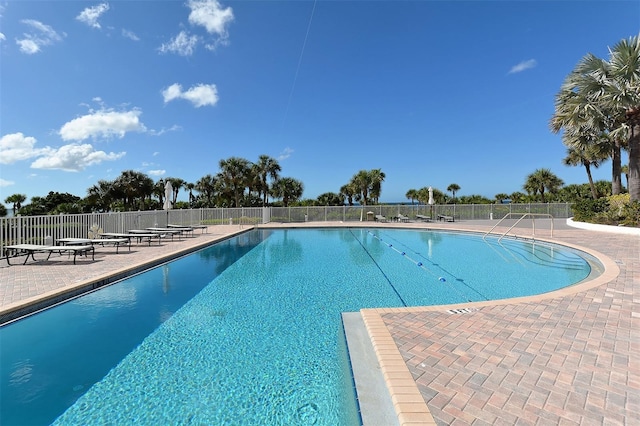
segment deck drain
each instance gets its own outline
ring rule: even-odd
[[[450,314],[465,314],[478,311],[474,308],[463,308],[461,309],[451,309],[447,311]]]

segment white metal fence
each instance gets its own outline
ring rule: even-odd
[[[16,244],[43,244],[62,238],[86,238],[90,229],[100,229],[104,232],[126,232],[132,229],[143,229],[151,227],[163,227],[169,224],[182,225],[201,225],[244,224],[249,225],[273,222],[289,223],[298,222],[334,221],[353,222],[374,220],[376,214],[391,218],[400,214],[415,220],[417,214],[431,217],[435,220],[440,215],[451,216],[457,220],[499,219],[510,213],[522,213],[549,214],[556,218],[566,218],[571,216],[570,203],[541,204],[525,204],[427,205],[391,205],[357,206],[236,208],[226,208],[99,213],[83,214],[10,217],[0,218],[0,253],[4,254],[4,246]]]

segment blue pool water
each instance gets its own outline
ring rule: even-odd
[[[592,268],[577,252],[562,247],[509,240],[483,239],[477,235],[408,230],[366,229],[317,229],[309,230],[257,230],[246,233],[98,291],[0,328],[0,424],[209,424],[359,425],[341,323],[340,313],[370,307],[394,307],[457,303],[539,294],[575,283],[587,277]]]

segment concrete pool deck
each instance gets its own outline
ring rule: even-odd
[[[600,258],[606,267],[605,273],[595,280],[555,292],[533,297],[473,304],[397,309],[368,309],[360,312],[374,349],[400,424],[462,425],[467,424],[640,424],[640,236],[610,233],[567,227],[562,220],[556,220],[552,239],[544,220],[536,220],[536,238],[582,248]],[[7,267],[4,259],[0,265],[0,320],[24,311],[26,307],[41,304],[43,299],[56,300],[72,289],[81,290],[108,282],[112,277],[130,273],[247,230],[235,225],[210,226],[209,233],[159,245],[133,245],[131,251],[122,250],[117,255],[112,247],[96,248],[95,261],[79,258],[76,265],[64,256],[53,255],[51,260]],[[262,227],[376,226],[487,232],[496,221],[464,221],[452,223],[336,223],[270,224]],[[514,230],[522,237],[531,238],[532,228],[520,227]],[[375,425],[375,420],[368,420],[363,412],[364,423]]]

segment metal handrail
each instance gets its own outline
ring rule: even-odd
[[[521,217],[506,231],[499,237],[498,242],[499,242],[515,227],[526,217],[532,217],[532,228],[533,226],[532,236],[535,237],[535,216],[541,216],[551,218],[551,237],[553,237],[554,224],[553,219],[553,215],[549,214],[539,213],[507,213],[487,232],[483,235],[483,239],[502,223],[505,219],[509,218],[513,215],[521,215]]]

